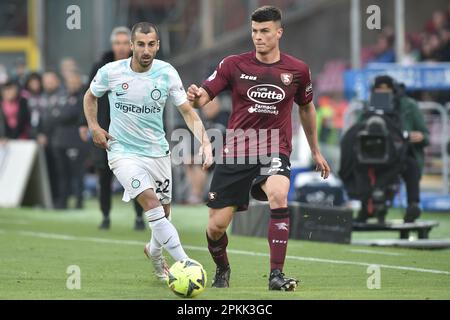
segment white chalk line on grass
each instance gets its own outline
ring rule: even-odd
[[[345,251],[347,251],[357,253],[375,254],[393,256],[404,256],[404,254],[400,253],[392,252],[380,251],[374,250],[356,249],[349,249]]]
[[[294,256],[286,255],[287,259],[312,262],[332,264],[347,265],[362,266],[367,267],[372,265],[376,265],[382,268],[388,269],[409,271],[426,273],[450,275],[450,271],[401,266],[352,261],[327,259],[308,257]],[[134,245],[142,246],[146,243],[140,241],[90,237],[82,237],[63,234],[59,234],[28,231],[23,230],[18,232],[19,235],[43,238],[76,241],[84,241],[111,244]],[[242,250],[228,249],[228,253],[251,256],[269,257],[269,253],[262,253]],[[202,247],[187,245],[183,245],[184,249],[199,251],[208,251],[207,247]]]
[[[0,225],[5,224],[12,224],[23,225],[27,225],[31,223],[29,221],[21,220],[12,220],[4,219],[0,219]]]

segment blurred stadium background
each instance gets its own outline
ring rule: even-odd
[[[45,146],[54,136],[41,141],[34,130],[33,114],[49,112],[45,101],[42,110],[34,111],[32,101],[45,96],[44,90],[28,88],[30,74],[39,79],[46,73],[53,72],[59,77],[58,89],[67,99],[75,91],[85,89],[88,84],[90,70],[111,47],[110,33],[117,25],[130,27],[138,21],[151,21],[159,26],[162,46],[157,58],[169,61],[176,67],[186,88],[192,83],[201,83],[225,56],[253,49],[250,37],[249,18],[252,11],[261,5],[270,4],[280,7],[284,13],[284,35],[280,45],[283,51],[307,62],[311,69],[317,110],[320,145],[334,172],[339,171],[340,139],[344,131],[349,127],[352,115],[367,98],[373,78],[378,74],[388,73],[406,85],[407,94],[418,101],[430,134],[430,144],[425,150],[425,166],[421,182],[422,206],[426,212],[424,217],[439,221],[441,225],[435,234],[437,238],[450,237],[449,153],[450,69],[450,3],[446,0],[276,0],[0,0],[0,85],[2,89],[0,122],[0,237],[18,230],[30,220],[36,232],[71,231],[70,225],[79,223],[76,235],[95,236],[95,224],[101,219],[97,201],[97,180],[91,156],[91,142],[76,141],[72,147],[80,151],[79,168],[67,168],[67,184],[71,186],[75,202],[66,207],[58,205],[56,178],[52,178],[55,158],[49,165]],[[186,210],[199,220],[195,228],[180,217],[176,221],[181,231],[185,230],[192,244],[203,245],[201,227],[207,214],[205,206],[190,206],[204,203],[208,190],[210,175],[202,173],[197,165],[173,166],[174,191],[175,214]],[[294,138],[292,190],[288,199],[295,200],[296,194],[295,175],[309,169],[311,162],[299,122],[298,113],[294,107]],[[230,97],[225,94],[200,114],[208,127],[224,130],[231,107]],[[124,233],[133,209],[118,202],[119,195],[114,199],[113,216],[121,210],[128,210],[128,218],[119,216],[114,236],[145,241],[145,237]],[[64,212],[36,209],[51,226],[47,228],[30,210],[21,206],[64,209],[80,208],[79,218],[51,214]],[[8,113],[7,88],[17,85],[17,95],[12,100],[28,111],[28,117]],[[371,4],[380,7],[381,29],[370,30],[365,24],[372,14],[366,11]],[[183,126],[181,118],[176,110],[167,109],[165,115],[167,133]],[[437,258],[435,268],[444,269],[444,285],[448,279],[448,250]],[[429,278],[429,296],[449,298],[448,293],[432,289],[443,279]],[[77,12],[73,5],[79,8],[80,28],[69,29],[67,24]],[[405,207],[405,193],[402,188],[394,203],[397,208]],[[418,288],[417,295],[399,291],[399,296],[423,298]],[[82,194],[77,196],[77,178],[82,177]],[[19,290],[12,297],[37,297]],[[9,270],[2,277],[10,280],[19,277]],[[66,124],[72,130],[78,130],[78,121]],[[250,251],[252,240],[243,237],[245,245]],[[11,236],[10,243],[20,242],[20,235]],[[113,192],[120,194],[121,188],[116,181]],[[312,246],[306,251],[312,254],[321,248]],[[401,210],[393,210],[392,217],[401,217]],[[326,298],[319,291],[310,298]],[[427,256],[418,254],[417,260],[425,261]],[[14,164],[6,161],[14,152]],[[55,79],[44,79],[50,87]],[[358,237],[375,237],[362,232]],[[12,259],[5,266],[15,268]],[[359,203],[349,203],[356,210]],[[97,292],[91,297],[105,297]],[[209,260],[205,254],[201,253],[202,260]],[[197,215],[198,211],[204,212],[202,219]],[[10,130],[18,124],[21,130]],[[378,298],[368,294],[361,297]],[[9,296],[0,292],[2,299]],[[392,256],[399,252],[392,249]],[[395,294],[384,297],[396,298]]]

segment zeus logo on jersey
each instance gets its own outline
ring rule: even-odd
[[[157,113],[161,112],[161,107],[159,106],[146,106],[148,105],[139,106],[131,104],[127,104],[118,102],[119,103],[115,103],[115,107],[125,113],[131,112],[132,113],[143,113],[148,114],[153,113]]]
[[[269,84],[259,84],[261,85],[256,85],[248,89],[247,94],[248,98],[256,103],[266,105],[270,105],[278,103],[282,101],[285,97],[285,93],[283,89],[275,85]]]
[[[241,75],[240,79],[249,80],[257,80],[257,77],[256,76],[252,76],[244,74],[241,74]]]

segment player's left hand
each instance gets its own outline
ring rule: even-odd
[[[202,168],[203,170],[207,170],[212,164],[214,160],[213,159],[212,151],[212,147],[210,143],[206,144],[202,144],[199,149],[199,157],[200,155],[203,159],[203,163]]]
[[[321,176],[323,179],[327,179],[329,175],[331,170],[327,162],[320,152],[318,152],[312,154],[313,159],[316,164],[316,171],[320,171],[321,172]]]

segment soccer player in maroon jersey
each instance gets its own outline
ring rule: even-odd
[[[289,233],[289,218],[287,197],[290,183],[290,161],[292,132],[291,113],[294,100],[299,106],[300,117],[317,169],[323,178],[328,178],[330,169],[319,149],[317,140],[315,107],[312,101],[313,96],[310,69],[305,63],[279,51],[279,41],[282,36],[281,12],[277,7],[263,6],[252,13],[252,37],[255,47],[254,51],[226,57],[200,88],[193,84],[188,88],[188,98],[195,108],[202,107],[210,101],[223,90],[230,89],[232,93],[232,113],[227,127],[237,133],[227,135],[223,151],[224,163],[216,165],[207,204],[210,209],[206,236],[210,253],[217,266],[213,287],[223,288],[229,287],[230,269],[226,249],[228,242],[226,231],[235,211],[247,210],[249,200],[249,190],[255,199],[269,202],[271,212],[268,235],[270,251],[270,267],[269,290],[295,290],[298,280],[284,276],[283,271]],[[247,136],[242,137],[242,131],[247,132],[254,130],[260,135],[256,143]],[[239,159],[243,157],[246,161],[257,156],[258,162],[240,164]],[[269,161],[260,161],[268,156]]]

